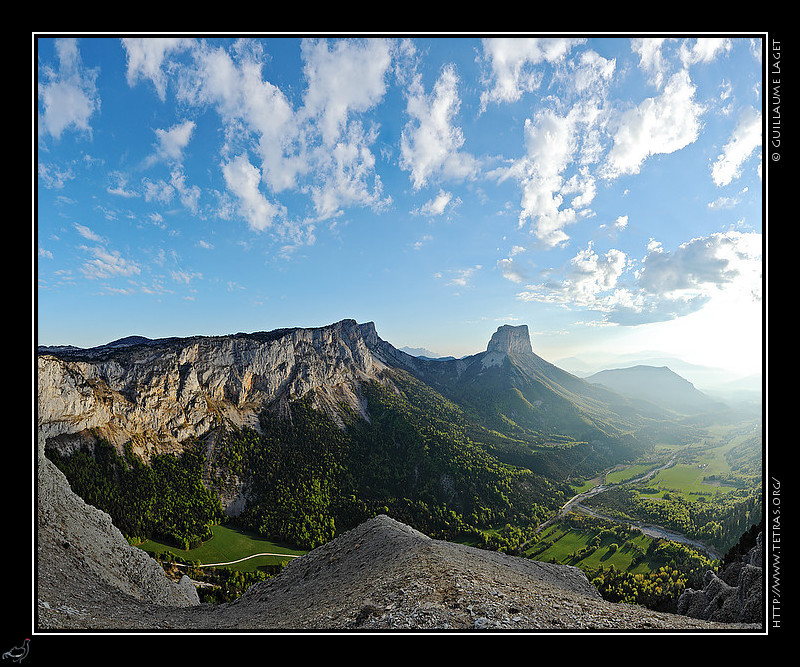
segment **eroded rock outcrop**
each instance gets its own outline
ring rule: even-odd
[[[706,573],[702,590],[686,589],[678,599],[678,613],[695,618],[726,623],[762,623],[764,613],[762,533],[758,533],[754,547],[742,558],[728,565],[718,574],[710,570]]]
[[[197,592],[189,578],[184,577],[177,583],[168,578],[161,567],[143,551],[129,545],[123,535],[113,524],[109,515],[86,503],[73,493],[64,475],[43,455],[43,442],[39,441],[37,462],[37,608],[43,619],[60,618],[60,627],[92,627],[97,610],[92,608],[91,601],[101,590],[111,591],[113,596],[139,603],[149,603],[174,607],[186,607],[200,604]],[[42,626],[50,627],[46,620]]]

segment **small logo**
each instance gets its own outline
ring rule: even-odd
[[[29,645],[30,639],[26,638],[21,646],[12,648],[4,653],[2,657],[5,659],[10,658],[13,662],[20,663],[27,655],[29,651]]]

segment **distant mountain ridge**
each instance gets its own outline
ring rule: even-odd
[[[590,383],[605,386],[636,401],[647,401],[677,412],[691,414],[720,408],[722,404],[695,388],[693,384],[665,366],[661,367],[637,365],[632,367],[605,370],[584,378]]]
[[[556,435],[598,443],[607,438],[628,438],[629,434],[646,427],[654,416],[667,417],[657,406],[646,406],[644,411],[638,410],[630,399],[610,389],[590,383],[561,369],[538,356],[533,351],[527,325],[502,325],[494,334],[487,345],[486,351],[458,359],[430,361],[404,354],[379,338],[376,351],[387,364],[405,369],[466,410],[474,419],[488,427],[526,437],[532,432],[537,433],[541,443]]]

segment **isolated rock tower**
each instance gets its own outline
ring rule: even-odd
[[[490,340],[487,347],[487,352],[499,352],[509,354],[533,354],[529,333],[527,325],[514,326],[508,325],[503,325],[497,329]]]

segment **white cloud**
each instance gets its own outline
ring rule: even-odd
[[[351,112],[365,112],[377,104],[386,92],[386,77],[391,61],[391,43],[387,40],[379,39],[336,41],[331,49],[327,40],[303,40],[301,50],[305,61],[304,72],[308,84],[304,99],[304,115],[319,120],[317,125],[325,146],[333,146],[343,132]]]
[[[525,119],[525,137],[526,155],[509,170],[509,174],[518,175],[522,190],[520,225],[529,219],[533,222],[535,235],[551,248],[569,239],[562,229],[576,219],[575,208],[562,208],[563,198],[561,191],[564,186],[563,172],[572,160],[577,144],[573,118],[559,116],[551,110],[539,112],[533,120]]]
[[[727,232],[694,239],[681,245],[672,253],[664,252],[660,246],[642,259],[642,268],[638,273],[638,285],[650,294],[670,293],[679,290],[701,290],[730,283],[744,277],[750,280],[760,276],[761,256],[761,235],[752,233]]]
[[[241,155],[222,165],[222,171],[227,187],[237,197],[239,213],[254,231],[263,231],[271,227],[275,218],[282,213],[282,208],[268,201],[260,189],[261,175],[258,169],[251,164],[246,155]]]
[[[431,179],[437,178],[462,180],[474,174],[477,164],[470,154],[459,152],[465,140],[461,129],[453,124],[460,107],[460,101],[457,90],[458,78],[453,66],[444,66],[430,96],[426,95],[419,76],[415,77],[408,89],[407,111],[411,119],[402,130],[400,167],[410,172],[414,189],[418,190],[427,185]]]
[[[163,38],[143,37],[141,38],[122,38],[122,44],[126,51],[127,63],[127,81],[130,86],[134,86],[140,79],[146,79],[152,82],[159,97],[163,101],[166,95],[167,78],[162,68],[165,59],[172,53],[186,49],[192,44],[191,40],[183,38]]]
[[[746,187],[740,192],[731,196],[721,196],[708,204],[708,209],[731,209],[736,207],[742,200],[743,195],[750,189]]]
[[[157,152],[158,155],[170,161],[177,162],[182,161],[183,151],[188,144],[195,128],[195,122],[188,120],[182,123],[174,125],[169,130],[156,129],[155,132],[158,139]]]
[[[128,180],[127,175],[121,172],[115,171],[109,174],[109,179],[112,183],[107,188],[108,193],[127,198],[133,198],[139,196],[136,192],[128,188]]]
[[[75,175],[71,169],[49,164],[39,163],[37,166],[38,177],[47,188],[58,189],[62,189],[67,183],[75,178]]]
[[[702,37],[697,39],[690,45],[688,41],[682,44],[680,50],[680,57],[685,67],[699,63],[706,63],[715,59],[720,53],[730,51],[732,46],[730,38]]]
[[[140,267],[134,262],[126,259],[117,251],[98,246],[93,248],[84,248],[92,255],[92,259],[87,260],[80,269],[87,279],[93,279],[110,278],[119,276],[128,277],[139,274],[141,271]]]
[[[609,84],[616,69],[616,60],[603,58],[593,50],[581,52],[574,60],[560,62],[555,75],[565,86],[566,94],[548,99],[556,108],[542,108],[524,122],[524,155],[505,169],[496,170],[501,181],[512,177],[519,182],[521,191],[519,222],[520,228],[530,221],[532,232],[546,248],[565,244],[569,239],[566,228],[581,218],[593,215],[589,207],[597,194],[596,177],[592,169],[603,153],[603,135],[607,114],[604,104]],[[574,100],[566,112],[562,108],[567,100]]]
[[[191,272],[181,269],[177,270],[171,270],[171,276],[174,281],[185,285],[189,285],[193,280],[198,279],[202,279],[202,274],[197,272]]]
[[[436,197],[428,201],[420,208],[420,212],[425,215],[438,216],[443,214],[447,208],[453,201],[453,194],[440,189]]]
[[[512,257],[498,259],[497,266],[504,278],[508,279],[509,281],[521,284],[526,281],[526,274],[519,266],[517,261]]]
[[[623,251],[612,249],[601,255],[596,252],[591,243],[573,257],[562,279],[545,283],[528,285],[517,295],[520,300],[561,304],[580,307],[602,313],[606,322],[627,325],[665,321],[696,312],[711,302],[735,293],[744,301],[758,301],[761,297],[761,234],[729,232],[695,239],[680,246],[673,252],[666,252],[658,241],[650,240],[647,254],[637,266]]]
[[[149,202],[154,201],[164,204],[168,204],[173,198],[175,191],[174,187],[162,179],[156,181],[146,178],[142,180],[142,186],[144,190],[145,201]]]
[[[420,250],[424,244],[434,239],[431,235],[423,235],[421,239],[415,242],[412,246],[414,250]]]
[[[660,96],[646,99],[636,107],[622,113],[616,124],[613,136],[613,146],[608,155],[604,172],[606,177],[613,178],[623,174],[637,174],[647,157],[658,154],[667,154],[680,150],[696,140],[700,130],[700,118],[704,110],[702,106],[694,101],[695,87],[685,71],[680,71],[671,77]]]
[[[662,53],[662,48],[665,38],[635,38],[631,40],[631,48],[633,52],[638,54],[640,58],[639,65],[641,69],[651,77],[653,83],[657,88],[661,87],[668,68]]]
[[[606,59],[593,50],[586,50],[581,53],[575,61],[570,62],[570,73],[569,80],[571,88],[579,95],[586,95],[592,93],[602,93],[607,85],[612,80],[616,67],[616,61],[612,59]]]
[[[616,289],[618,281],[628,264],[627,256],[621,250],[611,249],[603,255],[597,255],[591,243],[572,258],[565,278],[558,289],[553,292],[559,294],[557,301],[562,301],[566,300],[579,306],[598,307],[604,309],[610,307],[607,298],[602,295]]]
[[[99,235],[94,232],[89,228],[85,226],[78,223],[75,223],[73,226],[80,235],[86,239],[97,242],[103,242],[103,238]]]
[[[274,195],[291,191],[310,195],[317,217],[323,219],[337,216],[344,205],[380,207],[386,205],[374,155],[369,147],[377,137],[377,129],[356,116],[370,111],[381,101],[386,91],[385,79],[391,63],[391,42],[382,39],[304,40],[301,47],[306,87],[301,108],[295,109],[286,94],[262,76],[265,59],[260,42],[242,39],[229,49],[201,44],[193,51],[194,65],[180,70],[178,94],[180,100],[191,105],[210,105],[218,112],[224,123],[226,141],[222,151],[224,161],[248,151],[263,181]],[[248,206],[252,227],[254,215],[258,220],[253,229],[263,229],[266,218],[267,202],[251,197]]]
[[[186,184],[186,176],[182,169],[178,168],[174,168],[171,172],[170,179],[170,183],[177,193],[181,201],[182,205],[194,213],[196,213],[198,209],[199,200],[201,192],[199,186],[190,186]]]
[[[306,168],[304,161],[297,153],[299,133],[298,121],[289,101],[277,87],[261,78],[262,63],[243,49],[241,59],[236,62],[223,47],[211,48],[204,44],[194,51],[194,67],[181,70],[178,94],[180,100],[193,105],[211,105],[218,112],[224,123],[228,143],[222,152],[237,151],[237,144],[250,145],[251,138],[258,147],[264,180],[275,193],[295,187],[299,176]]]
[[[491,82],[494,86],[481,94],[481,108],[485,109],[489,103],[506,103],[518,101],[524,93],[537,89],[541,85],[542,74],[533,67],[543,62],[553,63],[563,59],[569,50],[577,44],[582,43],[584,39],[548,38],[502,38],[487,38],[482,41],[485,56],[491,68]]]
[[[743,163],[762,145],[762,118],[760,112],[751,107],[742,112],[733,133],[715,162],[711,168],[712,177],[716,185],[724,186],[740,176]]]
[[[76,39],[57,39],[55,44],[59,65],[57,73],[49,68],[42,72],[42,81],[38,85],[38,96],[43,108],[40,118],[39,133],[46,132],[58,140],[66,129],[72,128],[91,135],[90,118],[101,106],[95,83],[97,71],[86,69],[83,65]]]
[[[461,269],[454,271],[455,275],[447,284],[450,285],[463,287],[468,286],[474,274],[483,267],[480,265],[476,265],[465,269]]]
[[[376,160],[368,145],[374,142],[374,135],[365,136],[360,123],[353,122],[348,127],[345,134],[335,145],[326,150],[320,147],[316,152],[315,162],[320,172],[310,190],[316,213],[321,219],[337,216],[345,206],[369,206],[376,210],[387,206],[391,200],[383,198],[382,182],[375,169]]]

